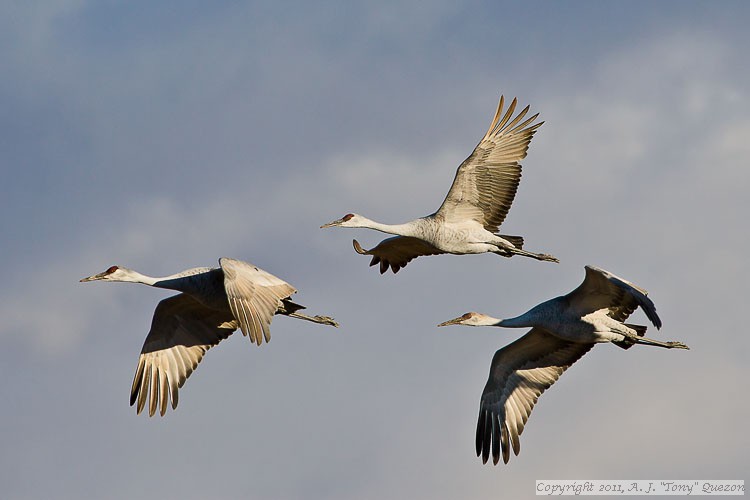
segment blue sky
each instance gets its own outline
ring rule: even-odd
[[[3,281],[0,287],[0,393],[5,401],[0,410],[0,490],[6,498],[400,498],[531,497],[535,479],[741,478],[748,462],[747,337],[739,326],[746,295],[750,169],[750,71],[747,64],[749,7],[743,2],[347,2],[288,3],[202,2],[9,2],[0,7],[0,121]],[[656,338],[683,341],[693,348],[686,352],[597,346],[542,397],[522,437],[522,454],[505,467],[483,467],[472,451],[478,401],[493,352],[522,332],[434,327],[469,310],[510,317],[580,284],[585,263],[603,267],[648,289],[665,324]],[[77,280],[118,263],[157,276],[215,263],[224,255],[247,260],[292,283],[311,312],[335,316],[343,326],[336,331],[282,317],[273,322],[271,343],[258,349],[239,335],[212,349],[181,392],[180,407],[162,419],[139,416],[127,405],[131,376],[156,303],[169,294],[133,285],[81,284]],[[430,213],[440,205],[457,167],[484,133],[501,93],[530,105],[546,121],[532,141],[517,198],[502,231],[525,236],[528,249],[556,254],[560,265],[485,256],[419,258],[396,276],[381,276],[350,248],[354,236],[368,248],[382,236],[365,230],[319,230],[320,225],[352,211],[392,224]]]

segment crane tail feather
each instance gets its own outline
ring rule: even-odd
[[[521,236],[500,235],[498,236],[510,242],[515,247],[518,249],[522,249],[524,244],[524,238]]]
[[[631,324],[625,323],[625,326],[632,329],[636,331],[637,335],[643,337],[648,329],[647,326]]]

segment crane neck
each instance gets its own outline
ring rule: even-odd
[[[122,271],[126,271],[126,274],[115,278],[110,278],[110,281],[117,281],[126,282],[139,283],[151,286],[155,286],[158,281],[164,278],[159,278],[148,276],[133,270],[126,270],[121,268]]]
[[[363,221],[357,226],[360,227],[376,230],[384,233],[405,236],[414,236],[418,237],[422,235],[419,229],[420,224],[417,223],[420,219],[401,224],[385,224],[362,217]]]
[[[563,315],[567,307],[562,298],[558,297],[539,304],[523,314],[512,318],[503,319],[497,326],[513,328],[534,327],[544,327],[559,322],[559,318]]]
[[[503,319],[498,321],[494,326],[510,328],[519,328],[534,327],[533,319],[528,317],[528,313],[516,317]]]
[[[179,273],[177,274],[161,277],[154,277],[143,274],[133,270],[128,270],[127,274],[116,281],[123,281],[143,284],[154,287],[183,291],[185,279],[185,276],[181,276]]]
[[[471,326],[501,326],[500,324],[503,320],[497,318],[482,314],[479,319],[476,320],[475,324],[468,324]]]

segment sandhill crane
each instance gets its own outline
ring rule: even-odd
[[[370,265],[380,264],[381,275],[390,268],[395,273],[416,257],[441,254],[474,254],[490,252],[507,257],[521,255],[545,261],[559,262],[554,256],[529,252],[522,249],[523,237],[496,234],[507,214],[514,199],[521,176],[520,160],[526,157],[529,144],[535,132],[544,122],[529,125],[536,119],[538,113],[519,124],[529,110],[529,105],[511,120],[518,101],[514,99],[503,116],[504,97],[501,96],[496,113],[485,135],[468,158],[459,166],[452,185],[441,207],[433,214],[402,224],[392,225],[375,222],[360,215],[349,213],[340,219],[324,224],[321,228],[335,227],[367,228],[398,236],[385,239],[372,249],[365,251],[355,239],[352,244],[358,253],[372,256]]]
[[[163,300],[157,305],[149,332],[142,348],[131,390],[130,405],[137,403],[137,414],[143,410],[150,393],[149,416],[153,416],[159,406],[161,417],[165,414],[170,393],[173,410],[177,407],[179,389],[201,361],[206,351],[233,333],[238,328],[260,347],[263,340],[270,342],[270,323],[275,313],[326,325],[339,326],[332,318],[325,316],[307,316],[297,311],[305,308],[289,299],[297,291],[291,285],[271,274],[249,263],[229,258],[221,258],[219,268],[195,268],[160,278],[151,277],[123,267],[113,266],[103,272],[80,280],[81,282],[98,281],[131,282],[183,292]]]
[[[661,342],[644,337],[647,327],[623,323],[640,305],[650,321],[659,329],[662,323],[645,290],[606,271],[592,266],[586,266],[586,276],[581,285],[566,295],[549,300],[514,318],[498,319],[474,311],[439,325],[497,326],[514,328],[532,327],[527,334],[496,352],[491,363],[489,378],[482,394],[476,433],[476,452],[486,464],[491,450],[494,465],[498,463],[501,451],[504,463],[508,463],[511,446],[516,456],[520,450],[519,437],[539,396],[555,382],[565,370],[579,359],[597,343],[610,342],[624,349],[640,344],[671,348],[689,349],[686,345],[679,342]]]

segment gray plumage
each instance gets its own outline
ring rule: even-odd
[[[611,342],[624,349],[640,344],[671,348],[689,349],[686,345],[679,342],[662,342],[644,337],[646,326],[623,323],[639,306],[658,330],[662,324],[655,307],[645,290],[602,269],[586,265],[586,276],[581,285],[566,295],[549,300],[514,318],[499,319],[479,313],[471,312],[438,325],[494,326],[515,328],[532,327],[527,334],[496,352],[491,364],[489,377],[481,397],[476,433],[476,451],[485,464],[491,455],[495,465],[501,458],[508,463],[511,448],[516,456],[520,451],[519,437],[539,396],[555,382],[565,370],[579,359],[597,343]]]
[[[525,158],[532,137],[543,122],[534,123],[538,113],[525,120],[529,105],[512,118],[518,101],[514,98],[507,111],[503,112],[505,98],[501,97],[497,110],[488,130],[473,152],[458,168],[452,185],[441,207],[433,214],[402,224],[391,225],[379,223],[357,214],[348,214],[321,227],[348,227],[369,228],[398,236],[385,239],[371,250],[366,250],[354,239],[353,244],[358,253],[372,256],[370,266],[379,264],[381,274],[390,269],[395,273],[416,257],[449,253],[458,255],[490,252],[507,257],[522,255],[540,260],[558,262],[554,256],[523,251],[523,237],[496,234],[505,219],[515,197],[521,176],[520,160]]]
[[[176,290],[183,292],[163,300],[157,305],[149,332],[142,348],[131,390],[130,405],[136,404],[139,415],[149,401],[149,415],[153,416],[158,408],[161,416],[165,414],[170,396],[173,410],[177,407],[179,390],[203,358],[206,351],[228,337],[238,328],[256,344],[270,341],[270,322],[276,313],[321,324],[339,326],[334,320],[326,316],[307,316],[299,312],[304,307],[289,300],[297,290],[284,281],[249,263],[229,258],[221,258],[219,268],[195,268],[161,278],[154,278],[123,267],[113,266],[103,272],[80,280],[84,282],[99,280],[140,283],[155,287]]]

